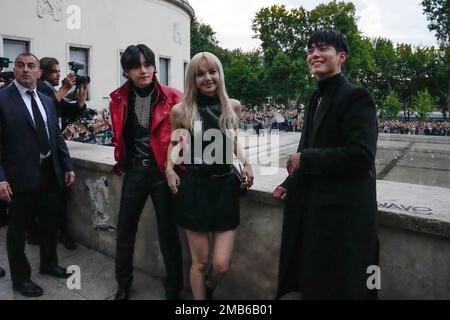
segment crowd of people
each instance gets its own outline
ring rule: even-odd
[[[251,112],[253,111],[242,111],[240,119],[240,129],[245,130],[253,129],[259,134],[259,130],[264,130],[269,131],[273,129],[284,131],[301,132],[303,124],[303,120],[297,110],[293,110],[281,111],[269,106],[263,111]]]
[[[382,133],[400,134],[421,135],[444,136],[450,136],[450,122],[444,121],[435,121],[431,122],[419,121],[413,121],[405,122],[397,120],[386,120],[382,121],[379,121],[379,132]]]
[[[262,111],[253,111],[249,110],[241,113],[240,129],[247,130],[251,129],[257,132],[264,130],[268,131],[276,129],[280,131],[293,132],[301,132],[303,127],[304,120],[302,115],[296,110],[281,111],[280,110],[269,106]],[[378,119],[378,133],[401,134],[420,135],[443,136],[450,136],[450,122],[446,121],[416,121],[384,120]]]

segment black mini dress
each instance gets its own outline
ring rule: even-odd
[[[190,163],[184,165],[185,169],[180,178],[180,184],[178,192],[175,196],[175,218],[177,225],[185,229],[198,232],[209,232],[235,230],[240,222],[238,182],[233,173],[232,163],[227,164],[226,159],[232,159],[233,147],[232,141],[226,149],[226,135],[222,133],[222,148],[220,157],[215,157],[216,148],[209,148],[210,152],[204,150],[216,140],[207,141],[196,139],[191,132],[190,151]],[[210,97],[200,94],[197,99],[199,113],[202,123],[201,137],[209,129],[219,129],[218,120],[220,116],[220,103],[218,97]],[[201,141],[202,146],[202,154],[195,154],[195,144]],[[208,161],[206,155],[210,154],[216,159],[222,159],[211,164],[211,157]],[[227,156],[226,152],[232,153]]]

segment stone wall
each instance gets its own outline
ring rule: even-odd
[[[384,181],[379,181],[377,186],[380,220],[380,246],[381,289],[379,295],[380,299],[450,299],[450,189],[415,185]],[[271,190],[284,179],[285,174],[281,172],[273,176],[255,175],[255,185],[241,201],[241,224],[238,230],[232,268],[216,292],[217,298],[232,299],[272,299],[275,295],[282,221],[282,206],[271,198]],[[68,145],[76,165],[77,177],[69,207],[69,218],[70,228],[76,240],[84,245],[113,257],[115,249],[115,229],[119,206],[122,178],[114,176],[111,172],[113,163],[112,148],[68,142]],[[138,233],[135,254],[135,267],[153,276],[163,278],[164,268],[159,248],[155,217],[152,204],[149,200],[143,211]],[[180,230],[183,247],[185,278],[185,286],[189,289],[189,273],[190,262],[189,251],[184,233]]]

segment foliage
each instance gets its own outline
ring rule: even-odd
[[[422,121],[426,119],[427,113],[432,112],[433,110],[433,100],[427,89],[423,91],[418,92],[417,96],[413,99],[413,105],[414,111],[418,113],[418,118]]]
[[[387,120],[395,119],[397,116],[402,107],[397,95],[395,91],[390,91],[382,105],[380,109],[380,117],[383,119],[389,119]]]
[[[450,43],[450,0],[423,0],[421,3],[423,7],[423,11],[425,14],[429,22],[428,27],[430,31],[434,31],[437,39],[444,45]]]
[[[440,48],[430,47],[415,47],[406,43],[395,44],[389,39],[363,37],[358,29],[355,6],[350,2],[332,1],[309,10],[302,7],[289,9],[282,5],[274,5],[262,8],[256,13],[252,22],[254,37],[261,40],[261,49],[250,52],[239,50],[232,51],[221,48],[211,27],[194,19],[191,31],[191,55],[203,51],[210,51],[218,56],[224,67],[228,91],[231,96],[240,100],[248,106],[261,105],[270,97],[272,102],[298,108],[305,104],[318,85],[310,73],[306,61],[307,40],[314,31],[321,28],[331,28],[343,32],[347,37],[351,51],[343,69],[344,75],[351,81],[369,89],[381,114],[390,116],[390,110],[398,107],[397,101],[405,112],[418,106],[413,99],[420,91],[422,99],[425,91],[437,105],[431,108],[440,110],[444,113],[449,110],[450,98],[450,44],[441,44]],[[448,0],[424,0],[422,4],[426,13],[437,8],[448,10]],[[436,16],[433,21],[440,22],[440,31],[446,26],[438,16],[442,11],[433,11]]]

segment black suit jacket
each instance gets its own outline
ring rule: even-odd
[[[13,192],[22,192],[35,190],[38,186],[39,182],[40,168],[40,154],[34,122],[15,84],[13,84],[8,87],[0,91],[0,181],[8,181],[11,187]],[[51,154],[57,179],[60,185],[64,187],[64,173],[74,170],[67,147],[58,125],[53,100],[45,95],[38,92],[39,97],[44,107],[47,114]]]
[[[285,207],[279,269],[279,279],[278,296],[288,292],[302,290],[304,298],[322,299],[331,298],[342,299],[369,298],[373,296],[366,287],[367,267],[377,263],[378,251],[376,185],[375,159],[377,143],[377,120],[374,102],[369,92],[365,89],[354,86],[342,76],[333,85],[326,88],[315,121],[310,114],[314,94],[305,110],[305,123],[298,149],[300,153],[300,169],[282,185],[288,189]]]

